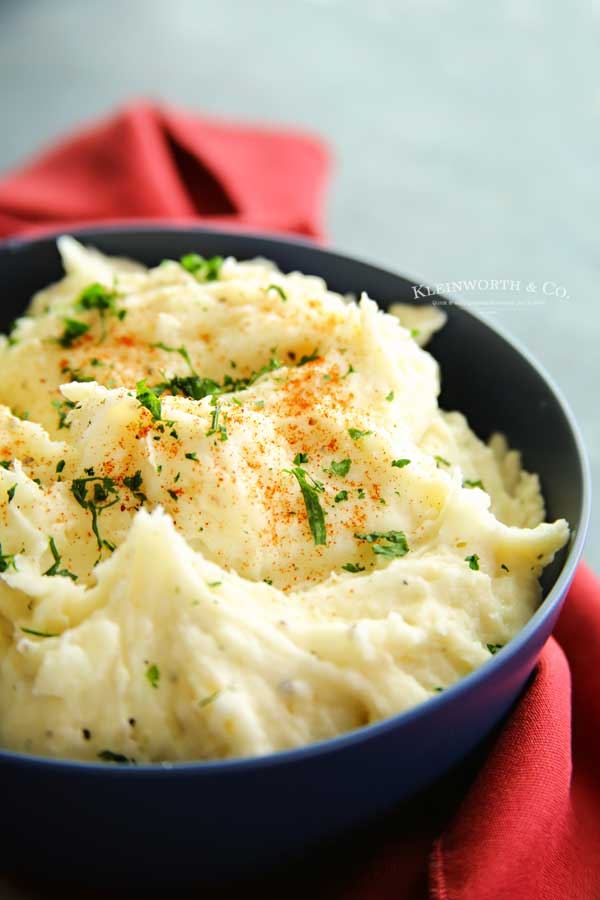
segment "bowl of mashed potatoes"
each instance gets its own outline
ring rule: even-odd
[[[8,843],[42,867],[68,850],[70,869],[91,878],[103,857],[105,872],[201,873],[213,877],[278,861],[381,813],[440,774],[481,740],[515,701],[554,622],[582,547],[588,505],[584,453],[569,411],[539,369],[496,330],[461,308],[417,301],[408,281],[299,242],[204,231],[111,229],[6,245],[0,252],[5,325],[16,317],[0,347],[0,781],[20,811]]]

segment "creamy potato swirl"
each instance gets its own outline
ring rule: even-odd
[[[540,601],[539,574],[569,537],[565,520],[547,524],[537,476],[522,470],[519,456],[499,434],[482,444],[461,414],[438,409],[439,366],[421,346],[444,319],[436,310],[399,307],[390,316],[363,294],[358,302],[330,291],[321,279],[299,273],[284,274],[268,261],[204,260],[192,254],[152,269],[103,255],[66,237],[59,240],[66,276],[34,297],[29,310],[0,348],[0,742],[4,747],[49,756],[128,763],[220,758],[268,753],[324,739],[400,712],[444,689],[489,659],[523,627]]]

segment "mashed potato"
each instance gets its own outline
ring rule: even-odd
[[[540,601],[539,574],[569,537],[565,520],[546,524],[538,478],[521,470],[519,457],[498,434],[486,446],[471,432],[462,414],[438,409],[439,367],[418,342],[441,325],[439,312],[399,308],[399,318],[383,313],[366,295],[357,303],[329,291],[321,278],[282,273],[268,261],[203,260],[193,255],[148,269],[125,260],[109,259],[65,236],[59,243],[67,275],[39,294],[0,348],[0,745],[17,750],[56,757],[123,762],[206,759],[269,753],[325,739],[413,707],[486,662],[524,626]]]

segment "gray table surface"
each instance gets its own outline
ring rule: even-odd
[[[600,96],[597,75],[600,4],[509,0],[487,5],[476,0],[296,0],[165,1],[161,0],[0,0],[0,171],[18,163],[65,130],[137,96],[175,101],[192,109],[244,120],[298,125],[322,134],[335,150],[336,167],[328,204],[329,241],[336,247],[431,283],[476,279],[521,281],[522,291],[463,291],[456,295],[465,303],[485,302],[487,312],[523,341],[560,384],[580,423],[596,480],[600,484],[600,419],[598,412],[600,310],[592,288],[600,266],[598,251]],[[586,556],[600,570],[600,514],[596,512]],[[546,282],[563,286],[569,300],[542,294]],[[535,296],[523,289],[530,282],[538,288]]]

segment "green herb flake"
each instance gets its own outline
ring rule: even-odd
[[[34,629],[22,626],[20,630],[26,634],[44,638],[49,638],[58,637],[59,635],[58,633],[54,633],[41,631]]]
[[[167,492],[171,498],[174,502],[178,502],[179,498],[177,492],[171,489],[168,489]]]
[[[58,429],[67,429],[71,427],[70,423],[67,420],[68,413],[76,406],[75,402],[64,399],[65,400],[59,400],[57,399],[52,401],[52,404],[57,411],[59,416]]]
[[[9,470],[12,464],[13,460],[3,460],[1,461],[0,462],[0,466],[7,470]]]
[[[480,568],[479,565],[479,556],[476,554],[472,554],[472,555],[465,557],[464,560],[469,563],[469,568],[477,572]]]
[[[472,488],[480,488],[481,490],[485,490],[483,482],[480,480],[469,480],[467,479],[463,481],[463,487]]]
[[[303,366],[308,363],[315,361],[320,358],[320,353],[319,348],[315,348],[312,353],[307,355],[303,355],[297,365],[299,367]]]
[[[489,643],[485,645],[490,653],[490,654],[494,655],[504,647],[504,646],[505,645],[496,643],[497,644],[489,644]]]
[[[210,588],[214,588],[222,585],[222,581],[214,581],[212,582],[207,582],[207,586]]]
[[[102,329],[101,340],[106,337],[106,332],[105,317],[107,313],[115,315],[119,320],[123,320],[126,314],[126,310],[118,310],[116,304],[118,296],[117,291],[109,289],[98,282],[90,284],[81,293],[76,304],[76,309],[85,310],[97,310],[100,316]]]
[[[358,499],[363,500],[361,499],[365,499],[366,496],[364,488],[360,487],[362,488],[358,488],[357,495],[358,493]]]
[[[354,537],[361,541],[365,541],[372,545],[372,548],[375,553],[386,558],[399,558],[405,555],[409,549],[404,531],[392,531],[386,532],[374,532],[362,534],[354,533]]]
[[[185,458],[194,461],[198,461],[197,453],[193,452],[187,452],[189,453],[185,453]]]
[[[507,572],[510,572],[510,570],[508,566],[506,564],[502,563],[500,567],[502,569]]]
[[[276,284],[271,283],[266,289],[267,292],[272,291],[272,290],[278,293],[281,298],[283,302],[287,301],[287,296],[285,292],[281,286]]]
[[[356,371],[352,365],[350,363],[347,371],[342,377],[342,379],[344,379],[348,377],[348,376]]]
[[[293,469],[283,471],[297,478],[305,505],[309,526],[315,545],[326,545],[326,531],[324,513],[320,503],[318,494],[324,491],[322,483],[312,478],[305,470],[295,465]]]
[[[45,572],[43,574],[47,576],[60,576],[67,577],[74,581],[78,579],[77,575],[65,569],[59,569],[61,561],[61,557],[56,547],[53,537],[49,537],[49,548],[52,554],[54,561],[53,565]]]
[[[113,543],[101,538],[98,527],[98,518],[103,511],[120,502],[120,497],[117,491],[115,481],[109,477],[95,476],[93,468],[83,470],[88,474],[85,478],[74,479],[71,486],[71,490],[79,505],[91,513],[92,521],[92,528],[97,540],[98,548],[101,552],[104,547],[112,552],[116,548]],[[92,492],[88,496],[88,490]]]
[[[330,469],[332,473],[336,475],[341,477],[345,477],[348,473],[350,469],[351,465],[351,459],[344,459],[339,461],[332,460],[330,465]]]
[[[2,545],[0,542],[0,573],[5,573],[10,566],[16,571],[16,565],[14,560],[16,554],[7,554],[3,553],[2,549]]]
[[[189,367],[192,373],[192,375],[197,376],[197,374],[192,363],[188,352],[185,346],[175,347],[169,346],[162,342],[158,342],[150,345],[154,348],[159,348],[167,352],[178,353],[185,361]]]
[[[437,686],[433,688],[434,693],[435,692],[443,692],[444,688],[440,686]]]
[[[410,464],[411,460],[406,458],[399,458],[401,459],[396,459],[392,461],[391,466],[393,467],[402,468]]]
[[[343,502],[348,500],[348,491],[346,490],[341,490],[335,495],[334,500],[336,503]]]
[[[387,395],[384,399],[388,402],[392,402],[394,398],[394,392],[392,389]]]
[[[98,753],[98,758],[105,762],[120,764],[129,764],[131,761],[125,756],[107,749],[105,749]]]
[[[447,467],[451,467],[451,463],[447,460],[441,456],[435,454],[434,458],[438,466],[442,465]]]
[[[298,452],[294,458],[293,463],[296,467],[302,464],[305,464],[309,462],[309,457],[307,453],[303,452]]]
[[[211,419],[211,425],[209,429],[206,433],[206,436],[211,436],[215,434],[219,434],[220,441],[227,441],[228,436],[225,424],[219,424],[219,419],[221,411],[221,405],[217,402],[214,408]]]
[[[15,484],[10,487],[7,491],[8,501],[9,505],[11,503],[14,497],[17,486],[16,482]]]
[[[342,565],[342,569],[353,574],[365,571],[365,567],[359,564],[349,563]]]
[[[366,430],[368,431],[362,431],[356,428],[349,428],[348,433],[353,440],[357,440],[361,438],[372,434],[372,431]]]
[[[266,584],[270,586],[273,584],[272,579],[268,578],[264,578],[263,581]]]
[[[196,253],[190,253],[181,257],[179,261],[181,266],[192,275],[200,282],[207,282],[217,280],[219,277],[221,268],[224,261],[222,256],[216,256],[209,258],[205,258]]]
[[[145,494],[140,490],[143,481],[141,473],[141,470],[137,470],[133,476],[125,476],[123,479],[123,483],[125,487],[132,491],[135,498],[142,503],[146,502],[147,498]]]
[[[152,688],[156,689],[159,687],[160,677],[160,670],[156,664],[151,664],[147,669],[145,675]]]
[[[56,468],[56,473],[60,473],[64,470],[65,464],[65,460],[63,459],[57,463]]]
[[[62,335],[57,339],[59,344],[65,348],[70,348],[76,340],[89,331],[89,325],[76,319],[68,318],[64,318],[64,330]]]
[[[198,703],[198,708],[203,708],[214,702],[217,699],[221,692],[220,690],[216,690],[211,694],[201,699]]]
[[[139,404],[150,412],[154,420],[161,420],[161,402],[152,390],[147,385],[146,379],[142,379],[136,383],[136,398]]]

